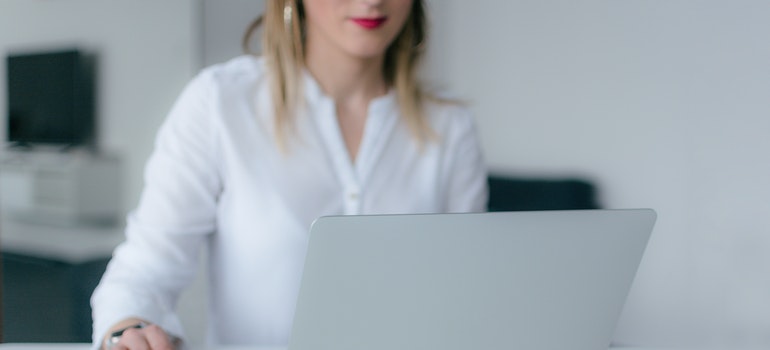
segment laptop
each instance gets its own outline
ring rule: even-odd
[[[655,211],[647,209],[597,210],[452,214],[355,216],[321,217],[312,225],[308,249],[288,350],[434,350],[507,349],[545,350],[549,349],[606,350],[656,219]]]

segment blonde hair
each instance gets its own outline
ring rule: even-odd
[[[263,25],[262,42],[262,53],[266,60],[270,77],[270,87],[275,117],[276,138],[281,145],[285,145],[287,133],[292,124],[293,117],[297,112],[302,102],[302,77],[304,66],[304,32],[305,14],[301,0],[268,0],[264,14],[253,21],[244,35],[242,44],[245,51],[250,52],[249,43],[255,30]],[[410,14],[403,28],[386,51],[383,66],[383,75],[387,84],[394,88],[400,112],[411,132],[420,144],[434,137],[434,133],[428,125],[425,115],[424,102],[428,99],[435,99],[425,92],[417,77],[417,71],[425,50],[425,44],[427,37],[427,21],[423,0],[414,0]],[[285,20],[286,11],[292,20]]]

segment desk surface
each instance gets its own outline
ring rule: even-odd
[[[91,344],[87,343],[4,343],[0,345],[0,350],[89,350]],[[207,348],[207,350],[287,350],[283,347],[256,347],[234,346],[225,346],[221,347]],[[616,347],[609,350],[685,350],[681,348],[652,348],[630,347]],[[711,350],[721,350],[719,349],[708,349]],[[742,349],[745,350],[751,350],[749,349]],[[729,349],[733,350],[737,349]]]
[[[0,350],[90,350],[92,344],[88,343],[0,343]],[[285,347],[253,347],[231,346],[225,346],[227,347],[215,348],[208,348],[205,350],[286,350]]]

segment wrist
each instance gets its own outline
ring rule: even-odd
[[[129,325],[117,326],[116,325],[116,329],[111,330],[104,339],[102,349],[109,350],[119,343],[120,339],[125,331],[129,329],[134,329],[143,328],[149,324],[143,321],[132,321]],[[125,324],[125,321],[120,323]]]

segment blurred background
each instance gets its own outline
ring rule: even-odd
[[[770,347],[770,44],[770,2],[763,0],[482,0],[428,0],[432,34],[424,74],[431,85],[467,100],[475,112],[490,171],[536,178],[579,177],[591,181],[598,189],[599,201],[604,208],[651,207],[660,217],[617,329],[614,343],[629,345],[676,345],[680,343]],[[18,170],[18,151],[7,151],[1,166],[4,207],[0,245],[4,253],[3,332],[6,342],[22,336],[8,321],[20,300],[45,303],[53,289],[27,284],[24,291],[10,290],[25,280],[8,275],[9,266],[29,265],[61,268],[68,277],[108,258],[110,249],[121,240],[122,217],[138,203],[144,163],[152,150],[155,133],[184,84],[203,67],[240,54],[240,40],[246,25],[263,9],[263,0],[4,0],[0,2],[0,52],[5,56],[28,52],[77,48],[97,56],[95,147],[120,172],[114,183],[115,222],[108,224],[14,222],[7,214],[24,195],[22,189],[32,183],[24,174],[45,172],[60,160],[42,159],[39,168]],[[204,319],[201,277],[179,304],[192,341],[202,342]],[[95,280],[65,285],[86,294]],[[6,83],[0,84],[0,110],[7,113]],[[80,341],[84,335],[79,330],[76,336],[48,341]],[[50,283],[51,277],[37,269],[41,283]],[[8,141],[7,123],[2,122],[0,132]],[[5,83],[7,70],[2,66],[0,80]],[[82,319],[69,326],[82,329]],[[99,163],[103,160],[82,160],[83,164]],[[34,288],[48,290],[35,295]]]

